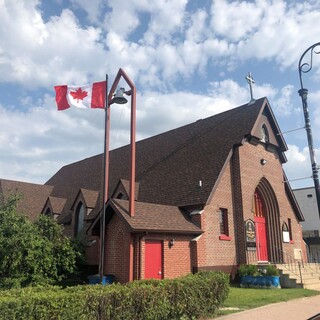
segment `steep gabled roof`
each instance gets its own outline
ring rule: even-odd
[[[124,195],[126,199],[128,199],[130,194],[130,181],[124,179],[120,179],[113,192],[111,195],[111,198],[117,198],[118,193],[122,193],[122,192],[126,193]],[[138,198],[139,188],[139,183],[137,182],[135,182],[135,200],[139,199]]]
[[[0,179],[0,192],[2,200],[6,201],[10,196],[15,195],[19,195],[23,196],[20,202],[18,202],[17,211],[27,216],[34,221],[38,217],[42,210],[45,203],[53,188],[52,186],[45,186],[37,184],[8,180],[4,179]]]
[[[55,214],[61,214],[65,205],[67,200],[65,198],[61,198],[49,196],[45,205],[45,207],[49,204],[52,209],[52,213]],[[42,211],[43,213],[43,210]]]
[[[73,210],[75,203],[81,194],[82,196],[84,201],[87,208],[93,208],[96,206],[99,195],[99,192],[97,191],[89,190],[81,187],[71,207],[72,211]]]
[[[259,114],[267,102],[266,97],[258,100],[253,104],[247,104],[242,106],[190,124],[137,142],[136,147],[136,180],[139,184],[139,194],[138,201],[179,206],[205,203],[233,146],[241,143],[246,136],[250,135]],[[46,184],[55,186],[53,192],[55,196],[59,196],[62,188],[84,188],[92,190],[102,190],[102,181],[103,155],[101,154],[66,166],[60,169]],[[120,179],[129,180],[129,168],[130,150],[129,145],[110,151],[110,159],[109,196],[113,192]],[[202,188],[198,188],[200,179],[202,183]]]
[[[259,141],[259,135],[262,117],[267,122],[273,132],[274,145],[282,162],[286,161],[284,152],[288,149],[266,98],[261,98],[256,101],[181,127],[143,140],[136,143],[136,196],[143,213],[144,209],[141,203],[150,203],[175,207],[182,207],[204,205],[209,197],[235,147],[242,144],[245,139]],[[26,212],[31,218],[38,215],[49,195],[52,204],[62,210],[59,221],[70,222],[73,205],[80,191],[88,206],[93,209],[86,219],[94,219],[102,209],[103,171],[103,153],[62,167],[55,175],[46,182],[45,186],[23,183],[13,181],[1,180],[0,188],[13,189],[25,194],[26,201],[25,208]],[[129,187],[129,173],[130,145],[110,151],[110,158],[109,197],[114,194],[115,189],[120,186],[128,195]],[[176,209],[169,210],[173,215],[180,210]],[[299,210],[293,202],[296,212],[299,217]],[[121,208],[113,204],[114,208],[121,212]],[[59,199],[64,198],[63,207]],[[35,202],[28,205],[28,201]],[[36,208],[42,204],[41,209]],[[35,200],[34,194],[38,195]]]

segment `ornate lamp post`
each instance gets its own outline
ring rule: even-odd
[[[314,182],[317,203],[319,216],[320,218],[320,197],[319,182],[318,169],[317,165],[314,151],[312,134],[309,114],[307,101],[308,89],[304,88],[302,78],[302,73],[307,73],[312,70],[313,64],[313,54],[320,54],[320,42],[318,42],[309,47],[302,55],[299,61],[298,67],[299,71],[299,75],[301,88],[298,92],[301,98],[302,102],[305,122],[305,127],[307,135],[310,157],[312,169],[312,175]],[[303,62],[304,56],[310,52],[310,58],[309,62]]]

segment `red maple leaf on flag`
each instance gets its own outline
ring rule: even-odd
[[[70,95],[75,99],[76,99],[78,104],[79,100],[83,100],[87,95],[88,97],[88,95],[87,91],[83,91],[82,88],[79,87],[76,91],[70,91]]]

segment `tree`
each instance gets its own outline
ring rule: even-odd
[[[0,202],[0,288],[18,287],[22,286],[43,284],[55,284],[76,272],[76,261],[82,253],[74,246],[71,240],[63,235],[63,228],[54,221],[48,217],[41,215],[34,224],[25,216],[17,212],[17,203],[20,197],[14,196],[5,202]]]

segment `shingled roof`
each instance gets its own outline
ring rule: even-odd
[[[155,136],[138,142],[136,146],[136,180],[139,184],[138,201],[178,206],[184,206],[192,204],[205,204],[233,146],[242,142],[244,138],[250,135],[259,115],[268,104],[267,98],[262,98],[251,104],[247,104],[239,107]],[[101,154],[63,167],[45,184],[54,186],[53,196],[60,196],[68,189],[70,193],[75,188],[85,188],[91,190],[102,190],[102,183],[103,155]],[[129,170],[130,148],[129,145],[110,151],[110,158],[109,197],[121,179],[129,180]],[[202,188],[198,188],[200,179],[202,183]]]
[[[113,199],[109,201],[109,205],[116,211],[127,224],[131,232],[138,232],[145,231],[156,232],[179,233],[198,235],[202,233],[201,229],[192,222],[191,219],[178,208],[174,206],[163,205],[147,203],[136,202],[135,207],[135,214],[132,218],[129,214],[129,201],[117,199]]]
[[[18,202],[17,211],[29,217],[33,222],[38,217],[42,210],[45,203],[53,188],[52,186],[43,186],[43,185],[10,180],[0,179],[0,193],[1,197],[4,201],[8,200],[10,196],[17,195],[22,197],[21,201]]]
[[[136,199],[143,213],[145,209],[140,203],[151,203],[177,207],[169,211],[174,214],[180,210],[176,208],[197,205],[205,205],[234,147],[241,144],[246,138],[250,139],[259,125],[258,120],[262,115],[267,117],[276,137],[276,147],[279,153],[281,161],[286,161],[284,154],[287,148],[266,97],[256,101],[166,132],[140,141],[136,143]],[[33,219],[39,214],[49,196],[51,202],[62,210],[58,221],[66,223],[71,222],[72,206],[81,190],[88,206],[94,208],[86,219],[94,219],[101,210],[102,206],[103,174],[103,153],[65,166],[49,179],[44,186],[14,181],[0,180],[0,191],[7,195],[9,190],[17,190],[24,194],[24,212]],[[115,188],[121,183],[124,189],[128,194],[128,184],[130,169],[130,145],[110,151],[109,197],[114,194]],[[57,205],[57,199],[66,199],[63,203],[59,200]],[[117,207],[118,212],[124,212],[121,208]],[[201,180],[201,189],[198,185]]]

